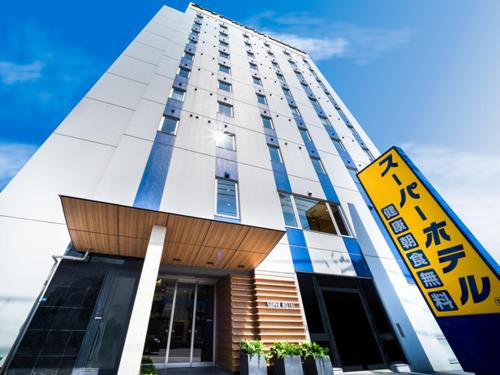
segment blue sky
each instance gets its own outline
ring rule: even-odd
[[[500,218],[500,149],[498,145],[500,110],[500,1],[472,1],[466,0],[416,1],[385,0],[373,1],[268,1],[255,0],[251,2],[202,1],[200,5],[267,32],[308,51],[341,97],[382,151],[394,144],[403,146],[487,248],[499,259],[500,241],[496,224]],[[9,2],[3,5],[0,27],[0,190],[4,187],[16,172],[162,5],[163,1],[88,1],[78,3],[66,1],[25,2]],[[184,10],[187,1],[168,1],[167,5]]]

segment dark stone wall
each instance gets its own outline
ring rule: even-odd
[[[88,263],[66,260],[61,261],[30,323],[27,331],[22,339],[6,373],[11,374],[37,374],[56,375],[71,374],[96,304],[106,273],[113,269],[127,270],[133,275],[139,277],[142,264],[142,260],[112,257],[90,256]]]

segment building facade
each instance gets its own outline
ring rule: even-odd
[[[347,370],[389,367],[392,363],[407,363],[415,371],[460,370],[460,366],[416,287],[408,279],[400,259],[394,254],[355,176],[380,153],[306,53],[192,3],[184,12],[163,6],[59,126],[0,195],[0,347],[5,373],[138,373],[142,362],[152,362],[157,368],[212,366],[238,371],[239,362],[238,343],[244,339],[260,339],[268,346],[276,341],[315,341],[329,348],[334,366]]]

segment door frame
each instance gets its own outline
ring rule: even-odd
[[[364,293],[358,288],[327,287],[319,286],[316,279],[314,277],[314,284],[318,299],[323,322],[327,332],[330,336],[330,340],[334,345],[334,357],[342,368],[347,371],[371,370],[388,368],[389,364],[386,357],[378,332],[373,321],[373,318],[367,302],[365,299]],[[380,356],[382,362],[378,364],[357,365],[351,366],[344,366],[342,363],[331,324],[323,293],[324,291],[328,291],[357,294],[360,299],[363,310],[366,316]]]
[[[155,365],[158,369],[171,368],[209,367],[215,366],[216,344],[216,316],[217,300],[216,287],[217,279],[213,278],[177,275],[160,275],[157,277],[165,279],[175,282],[174,287],[174,291],[172,301],[172,308],[170,314],[169,326],[166,350],[165,359],[165,363],[156,363]],[[177,292],[179,283],[189,284],[193,284],[195,287],[191,331],[190,348],[190,358],[189,362],[179,362],[169,363],[170,349],[172,330],[177,298]],[[194,342],[198,288],[198,285],[212,285],[214,292],[213,317],[213,331],[212,354],[212,361],[208,362],[193,362]]]

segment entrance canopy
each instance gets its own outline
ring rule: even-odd
[[[67,196],[60,196],[66,221],[72,243],[76,250],[111,255],[144,258],[153,225],[158,225],[167,227],[161,263],[233,270],[253,270],[261,263],[284,235],[284,231],[263,228],[171,213],[150,210]]]

